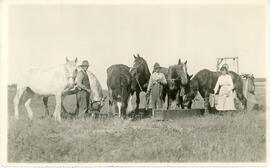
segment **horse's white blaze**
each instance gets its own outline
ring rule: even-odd
[[[121,117],[121,111],[122,103],[120,102],[115,103],[117,104],[119,117]]]
[[[133,108],[132,101],[132,97],[134,96],[130,95],[129,97],[127,111],[128,113],[132,112]]]

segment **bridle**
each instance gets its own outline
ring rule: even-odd
[[[100,108],[102,99],[100,100],[98,100],[94,101],[90,100],[90,107],[94,110],[98,110],[96,111],[100,112]],[[96,103],[98,103],[98,108],[96,109],[93,108],[93,105]]]
[[[137,72],[138,67],[144,63],[142,60],[139,64],[140,65],[138,65],[135,67],[131,67],[130,71],[132,71],[132,69],[135,69],[135,74],[136,72],[135,79],[139,87],[141,92],[143,92],[143,90],[140,83],[138,79],[138,70]]]
[[[181,81],[181,77],[180,78],[171,78],[171,79],[166,79],[167,81]],[[183,70],[185,74],[187,76],[187,74],[185,68],[183,67]],[[181,76],[181,75],[180,75]]]

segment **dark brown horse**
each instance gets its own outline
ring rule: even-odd
[[[110,110],[114,104],[116,112],[117,110],[119,115],[123,120],[126,116],[126,110],[128,106],[128,100],[130,96],[131,90],[131,83],[132,79],[131,75],[129,71],[129,67],[125,65],[121,64],[111,65],[107,70],[107,82],[109,98],[109,102]]]
[[[214,94],[214,88],[218,79],[218,78],[221,74],[221,72],[214,72],[207,69],[204,69],[200,71],[191,79],[189,86],[189,93],[187,93],[184,97],[184,102],[186,103],[190,103],[195,97],[197,93],[198,91],[204,99],[205,101],[205,106],[206,110],[209,110],[209,97],[210,93]],[[241,76],[236,73],[232,71],[228,71],[231,76],[233,81],[234,87],[233,91],[236,91],[236,95],[237,97],[246,108],[246,99],[243,94],[243,84]]]
[[[181,61],[181,59],[180,58],[177,65],[170,66],[168,70],[168,78],[167,80],[169,89],[167,93],[168,95],[168,108],[172,107],[171,106],[172,101],[176,101],[176,102],[179,107],[180,104],[183,109],[182,97],[184,96],[185,92],[185,87],[188,83],[187,72],[187,68],[186,66],[187,62],[186,60],[183,64]]]
[[[183,107],[184,109],[182,101],[181,88],[184,95],[185,91],[185,87],[187,86],[189,80],[188,79],[187,72],[187,68],[186,66],[187,62],[186,60],[183,64],[181,61],[181,59],[179,59],[178,64],[170,66],[167,68],[162,67],[160,71],[160,72],[164,74],[168,84],[163,87],[162,98],[164,102],[167,95],[167,109],[171,108],[171,105],[172,101],[176,101],[177,105],[181,105],[182,109]]]
[[[136,94],[136,104],[135,113],[133,114],[137,114],[138,112],[140,101],[140,93],[142,92],[146,92],[147,90],[148,83],[151,75],[149,70],[147,62],[144,60],[145,59],[138,54],[137,55],[132,55],[134,56],[134,60],[133,67],[130,68],[130,73],[132,77],[131,90],[131,95],[133,96],[135,92]],[[146,101],[148,101],[147,99]]]

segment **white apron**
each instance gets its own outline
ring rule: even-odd
[[[234,100],[235,96],[235,93],[232,92],[233,86],[233,82],[231,76],[227,74],[228,75],[222,75],[219,77],[215,87],[215,92],[216,94],[220,85],[220,87],[219,94],[215,96],[215,105],[216,109],[221,111],[230,110],[235,110]]]
[[[234,99],[234,94],[230,88],[231,87],[224,85],[226,86],[221,86],[219,94],[216,96],[217,100],[216,105],[216,109],[221,111],[230,110],[235,110]]]

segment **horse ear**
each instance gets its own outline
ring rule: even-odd
[[[187,60],[183,63],[186,65],[187,64]]]
[[[66,58],[66,62],[69,62],[69,60],[67,56]]]
[[[137,52],[137,57],[140,58],[140,56]]]
[[[181,59],[178,60],[178,65],[182,64],[181,63]]]
[[[194,74],[189,75],[189,79],[190,79],[194,76],[193,75]]]
[[[137,58],[135,54],[133,54],[133,57],[136,59]]]
[[[75,59],[75,63],[77,63],[77,56]]]

